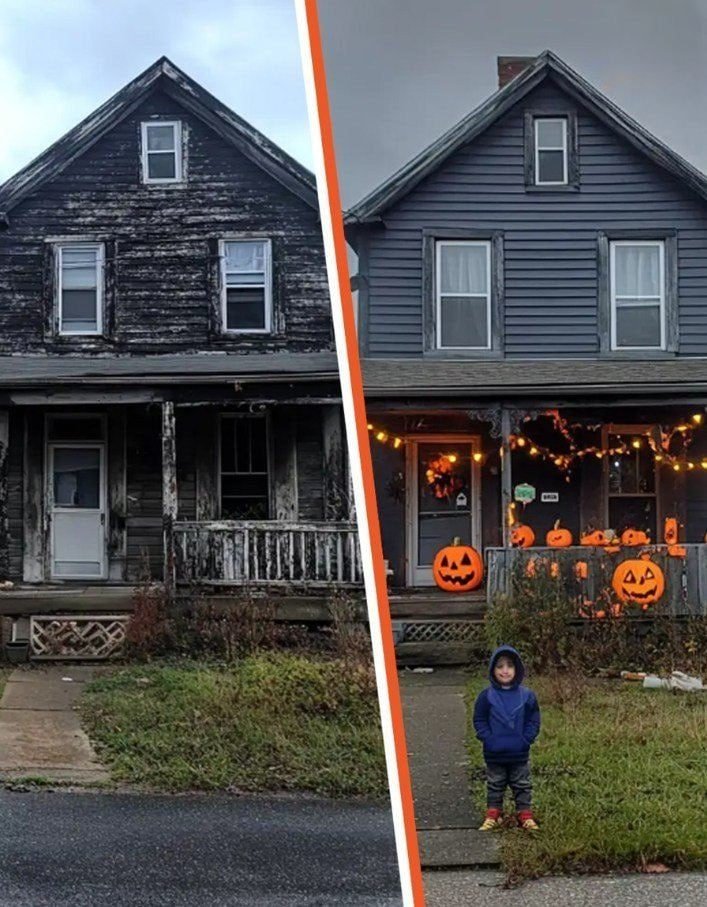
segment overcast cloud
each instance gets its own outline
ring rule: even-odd
[[[351,205],[495,90],[497,55],[535,55],[548,47],[651,131],[702,170],[707,172],[707,0],[511,0],[318,0],[342,193],[345,206]]]
[[[75,0],[0,0],[0,181],[5,180],[163,54],[169,58],[204,87],[309,168],[312,161],[293,0]]]

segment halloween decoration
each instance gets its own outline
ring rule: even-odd
[[[445,591],[452,592],[467,592],[476,588],[482,583],[484,572],[482,556],[473,547],[460,544],[460,539],[455,537],[451,545],[446,546],[438,551],[434,559],[432,571],[437,586]]]
[[[677,519],[673,517],[667,517],[664,522],[664,542],[669,546],[677,544],[679,539],[679,524]]]
[[[650,538],[646,532],[632,528],[628,528],[621,534],[621,544],[630,547],[645,545],[650,544]]]
[[[526,525],[519,524],[511,528],[511,546],[517,548],[527,548],[532,547],[535,541],[535,534],[532,528]]]
[[[568,547],[572,545],[573,541],[571,532],[568,529],[560,528],[560,519],[555,521],[554,528],[546,534],[546,544],[550,547]]]
[[[668,555],[672,557],[686,558],[687,554],[687,550],[685,546],[677,544],[668,545]]]
[[[604,531],[597,529],[598,530],[589,531],[581,535],[580,540],[580,545],[591,546],[604,546],[609,544],[610,540]]]
[[[585,561],[577,561],[574,566],[575,573],[577,580],[586,580],[588,577],[588,563]]]
[[[648,606],[657,603],[665,591],[665,580],[662,568],[645,555],[640,558],[632,558],[624,561],[615,568],[612,580],[612,587],[620,602],[640,604],[643,610],[647,610]]]
[[[559,578],[560,574],[560,570],[558,562],[552,561],[550,564],[550,574],[551,578]]]
[[[454,465],[457,461],[457,454],[441,454],[428,462],[425,472],[425,477],[431,491],[435,498],[448,500],[456,496],[464,487],[465,483],[464,478],[455,471]]]

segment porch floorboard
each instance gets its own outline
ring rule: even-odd
[[[484,589],[469,593],[449,594],[436,589],[429,588],[419,589],[391,591],[389,597],[391,616],[394,619],[412,618],[417,619],[433,619],[479,620],[486,611],[486,597]]]

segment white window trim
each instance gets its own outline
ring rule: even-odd
[[[490,350],[492,346],[492,324],[491,283],[492,279],[491,268],[491,242],[486,240],[437,240],[435,244],[435,334],[436,348],[440,350]],[[483,247],[486,251],[487,283],[487,294],[455,293],[444,293],[445,297],[457,297],[469,299],[486,299],[487,327],[487,344],[480,346],[447,346],[442,344],[441,265],[441,258],[442,248],[447,246],[466,246]]]
[[[665,240],[610,240],[610,296],[611,318],[611,351],[617,351],[666,350],[666,293],[665,270]],[[633,247],[637,246],[658,247],[659,251],[659,281],[660,295],[658,299],[660,310],[660,324],[661,338],[659,346],[621,346],[617,345],[616,326],[616,318],[617,300],[615,284],[616,272],[615,262],[616,256],[616,249],[619,245]],[[625,307],[639,308],[644,307],[655,307],[657,298],[653,296],[639,297],[632,295],[631,299],[642,298],[648,301],[625,304]]]
[[[100,336],[103,332],[104,284],[104,245],[100,243],[82,242],[81,241],[60,243],[55,246],[56,280],[57,290],[55,304],[57,315],[57,333],[62,336]],[[83,331],[67,330],[63,328],[63,288],[62,284],[63,266],[63,250],[72,248],[91,249],[96,250],[96,329]]]
[[[568,122],[565,117],[558,117],[543,116],[534,118],[534,142],[535,168],[534,172],[535,180],[535,185],[542,186],[559,186],[568,185],[568,143],[567,138]],[[560,149],[563,153],[563,179],[559,181],[540,180],[540,166],[539,168],[540,151],[556,151]],[[539,124],[542,122],[558,122],[562,124],[562,146],[540,146],[539,141]]]
[[[143,183],[150,184],[160,184],[177,183],[183,181],[182,142],[182,122],[177,120],[151,120],[141,122],[141,151]],[[174,150],[175,160],[175,176],[163,178],[149,177],[148,160],[148,154],[173,153],[166,151],[156,151],[148,152],[147,133],[150,127],[169,126],[174,127],[174,133],[175,146]]]
[[[272,287],[272,243],[271,238],[249,235],[223,237],[219,242],[221,309],[221,315],[222,333],[227,334],[272,334],[273,316]],[[227,321],[226,244],[237,242],[259,242],[265,245],[264,303],[265,311],[264,328],[227,328]]]
[[[227,420],[250,418],[254,419],[259,418],[264,420],[265,424],[266,455],[267,467],[267,497],[268,521],[273,519],[274,481],[274,462],[271,442],[272,426],[269,412],[261,414],[253,413],[239,413],[221,412],[218,419],[217,458],[217,503],[219,518],[222,518],[222,480],[223,476],[222,461],[222,444],[223,424]],[[229,474],[252,475],[263,475],[259,473],[229,473]],[[236,522],[244,523],[251,522],[259,522],[255,520],[237,520]]]

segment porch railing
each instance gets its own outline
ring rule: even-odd
[[[663,572],[665,580],[665,591],[656,608],[651,607],[648,613],[655,613],[656,609],[674,616],[707,615],[707,544],[685,544],[686,554],[685,558],[670,556],[666,545],[654,545],[637,548],[621,548],[618,552],[608,553],[597,547],[573,546],[566,548],[535,547],[526,549],[487,548],[487,601],[491,604],[498,595],[510,595],[512,591],[512,579],[516,570],[524,570],[534,557],[557,565],[555,570],[571,594],[575,594],[579,602],[583,601],[597,602],[603,590],[610,589],[614,571],[617,565],[625,560],[638,557],[643,553],[649,553],[651,560],[657,564]],[[586,578],[578,578],[576,566],[579,561],[585,565]]]
[[[178,583],[239,584],[321,587],[332,585],[352,587],[363,583],[357,529],[353,523],[302,523],[271,521],[179,521],[174,524],[175,577]]]

